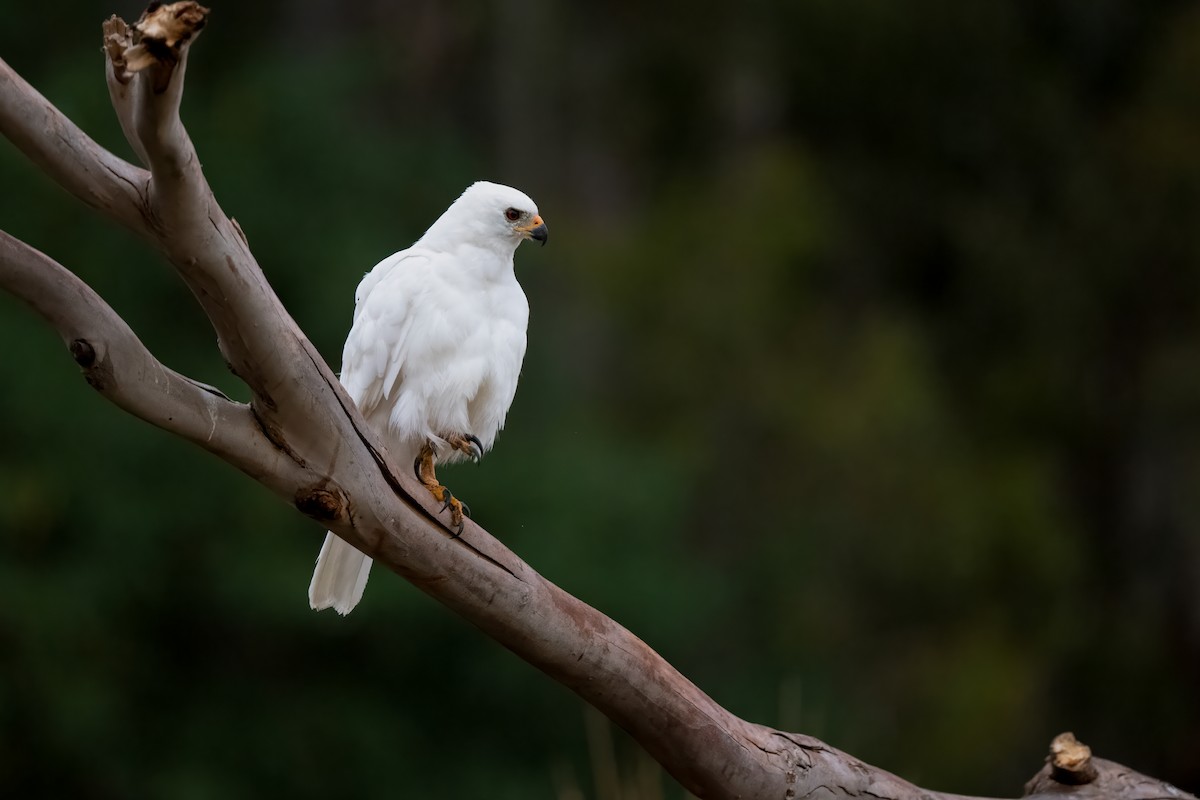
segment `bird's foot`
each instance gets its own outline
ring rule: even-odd
[[[419,481],[432,495],[436,501],[442,503],[441,511],[450,510],[451,524],[455,537],[460,536],[464,528],[464,516],[470,516],[469,508],[451,494],[450,490],[437,480],[435,472],[435,459],[433,445],[426,442],[414,462],[414,471]],[[481,453],[478,439],[473,436],[444,437],[457,449],[465,447],[470,450],[473,442],[476,449]],[[454,440],[460,440],[458,444]]]
[[[479,463],[483,454],[482,442],[475,436],[471,434],[451,434],[444,437],[446,442],[454,449],[465,454],[476,463]]]
[[[460,536],[465,526],[464,517],[470,517],[470,511],[469,507],[453,496],[448,488],[440,484],[425,487],[431,492],[435,500],[442,503],[442,511],[450,509],[451,525],[454,530],[454,537]]]

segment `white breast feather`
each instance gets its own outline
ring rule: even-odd
[[[356,294],[354,322],[344,348],[341,380],[366,418],[383,433],[390,452],[402,465],[412,460],[425,440],[441,444],[440,436],[452,433],[471,434],[479,438],[485,451],[492,446],[513,399],[526,345],[528,304],[508,262],[507,269],[491,269],[482,281],[478,261],[496,255],[466,247],[455,253],[434,252],[415,247],[385,259],[363,279]],[[439,446],[438,459],[443,463],[459,455]]]

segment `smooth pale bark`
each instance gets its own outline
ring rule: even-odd
[[[629,732],[688,790],[705,798],[955,798],[923,789],[804,735],[781,732],[740,719],[722,708],[629,631],[547,581],[492,536],[468,520],[462,536],[454,538],[426,492],[388,457],[327,366],[271,290],[240,228],[217,205],[179,115],[188,49],[209,13],[194,2],[158,6],[131,26],[113,16],[103,27],[110,97],[127,139],[146,169],[131,165],[97,145],[0,60],[0,131],[49,176],[82,201],[157,247],[175,267],[212,322],[223,357],[253,394],[250,404],[234,403],[218,391],[171,371],[151,355],[124,321],[90,288],[54,260],[5,234],[0,234],[0,285],[27,303],[60,334],[91,386],[124,410],[212,452],[453,610],[522,658],[570,688]],[[1095,758],[1092,772],[1073,773],[1049,766],[1028,786],[1035,796],[1071,794],[1130,798],[1191,797],[1174,788]]]

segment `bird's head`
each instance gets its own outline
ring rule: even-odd
[[[471,240],[482,246],[503,244],[514,248],[526,239],[533,239],[544,245],[548,238],[547,226],[538,213],[537,205],[526,195],[515,188],[480,180],[467,188],[427,233],[425,238],[429,240],[430,234],[447,235],[458,241]]]

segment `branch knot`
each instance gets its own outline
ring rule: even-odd
[[[89,369],[95,364],[96,358],[96,352],[92,344],[84,339],[74,339],[69,346],[69,350],[73,358],[80,367],[84,369]]]
[[[322,486],[303,488],[295,496],[295,505],[299,511],[313,519],[327,523],[338,519],[344,513],[346,505],[344,495],[339,491],[326,488]]]

